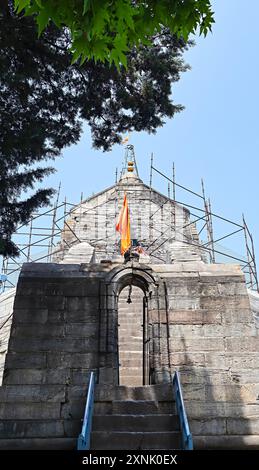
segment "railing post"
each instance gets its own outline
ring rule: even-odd
[[[179,373],[176,371],[174,375],[173,382],[174,394],[175,392],[176,407],[179,418],[180,423],[180,427],[182,435],[182,445],[184,450],[193,450],[193,444],[192,435],[190,432],[188,421],[185,409],[182,393],[180,381]]]
[[[94,394],[95,376],[94,372],[91,372],[87,395],[85,410],[82,428],[81,432],[77,440],[77,450],[90,450],[90,438],[91,434],[92,422],[94,402]]]

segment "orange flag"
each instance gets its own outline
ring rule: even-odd
[[[130,228],[130,222],[128,205],[127,198],[126,194],[125,193],[124,198],[123,205],[120,212],[117,224],[116,225],[116,231],[120,232],[121,236],[121,254],[124,254],[131,245]]]

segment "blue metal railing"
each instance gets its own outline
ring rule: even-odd
[[[192,435],[190,432],[188,421],[185,409],[182,393],[179,373],[176,371],[174,375],[173,382],[173,387],[175,394],[176,406],[178,417],[179,415],[180,426],[182,437],[182,448],[185,450],[193,450],[193,442]]]
[[[91,372],[87,395],[84,417],[83,422],[82,429],[77,441],[77,450],[90,450],[90,439],[92,424],[93,411],[94,403],[94,394],[95,376],[94,372]]]

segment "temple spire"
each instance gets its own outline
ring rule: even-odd
[[[131,144],[127,144],[125,150],[125,154],[123,166],[121,172],[120,178],[121,178],[126,175],[133,174],[139,177],[135,155],[134,146]]]

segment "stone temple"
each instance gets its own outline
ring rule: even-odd
[[[20,274],[14,300],[2,293],[2,311],[8,319],[13,309],[12,317],[0,331],[3,380],[0,390],[0,449],[74,449],[81,429],[90,372],[94,370],[97,381],[91,442],[91,449],[175,449],[181,447],[171,381],[176,369],[180,372],[184,400],[195,449],[259,449],[259,331],[256,327],[243,272],[238,264],[210,264],[200,247],[199,236],[195,224],[190,223],[190,211],[142,182],[136,170],[130,171],[126,168],[115,185],[91,197],[72,209],[63,229],[61,240],[51,263],[25,263]],[[126,191],[129,205],[133,248],[141,246],[141,253],[126,260],[120,254],[119,238],[114,226]]]

